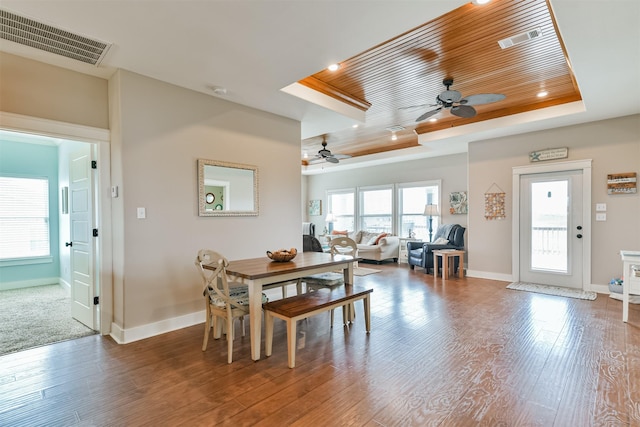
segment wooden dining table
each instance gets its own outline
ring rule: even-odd
[[[353,276],[354,263],[359,259],[349,255],[333,255],[329,253],[311,252],[300,252],[293,260],[286,262],[275,262],[266,256],[258,258],[236,260],[230,261],[226,270],[228,275],[248,286],[249,298],[250,333],[251,351],[252,360],[256,361],[260,359],[261,351],[262,313],[262,296],[263,286],[279,282],[294,281],[300,278],[314,274],[343,270],[345,284],[353,284]],[[203,268],[215,269],[218,265],[203,265]]]

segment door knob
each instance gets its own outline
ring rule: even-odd
[[[582,234],[577,234],[577,236],[576,237],[580,239],[581,238],[583,237]]]
[[[577,226],[577,230],[582,230],[582,226],[578,225],[580,226]]]
[[[68,247],[72,246],[72,242],[67,242],[66,241],[65,246]]]

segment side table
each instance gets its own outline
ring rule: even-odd
[[[413,241],[417,242],[421,242],[421,239],[412,238],[406,237],[403,237],[399,238],[399,249],[398,264],[407,263],[408,263],[408,259],[407,242]]]
[[[450,265],[449,262],[449,258],[454,257],[458,257],[459,259],[458,277],[462,278],[464,275],[464,250],[448,249],[444,249],[440,250],[433,250],[434,262],[434,277],[437,277],[438,273],[438,265],[439,267],[438,257],[442,257],[442,273],[443,281],[449,277],[449,267],[451,264],[451,269],[453,269],[455,264],[453,261]]]

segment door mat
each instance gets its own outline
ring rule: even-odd
[[[592,291],[585,291],[577,289],[568,288],[522,282],[513,282],[507,286],[507,289],[526,291],[551,295],[587,300],[595,300],[597,297],[597,293]]]

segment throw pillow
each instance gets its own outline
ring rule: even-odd
[[[337,230],[333,230],[331,234],[334,235],[342,235],[347,236],[348,232],[347,230],[341,231]]]
[[[437,244],[448,244],[449,242],[450,241],[443,237],[441,237],[437,239],[432,243]]]
[[[389,235],[387,234],[389,233],[381,233],[380,236],[379,234],[375,240],[374,245],[378,245],[381,239]]]

